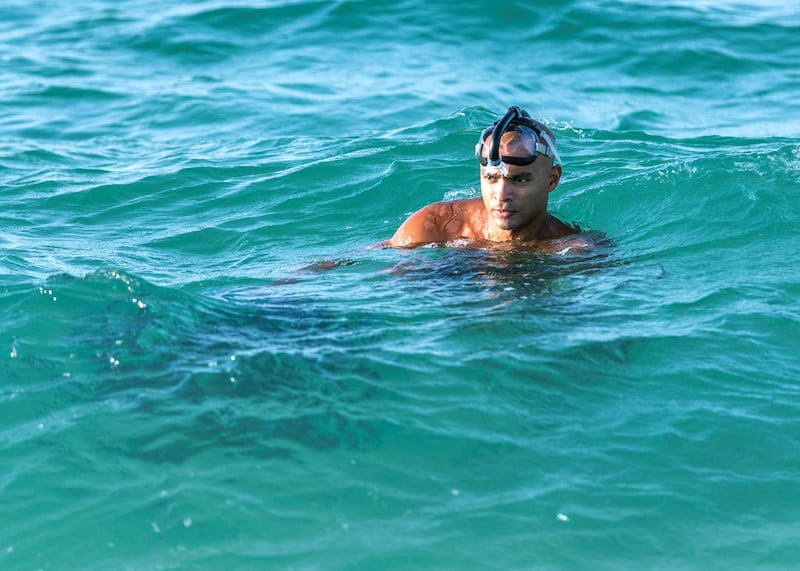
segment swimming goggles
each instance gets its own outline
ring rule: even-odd
[[[506,171],[505,164],[520,166],[525,166],[534,162],[539,154],[549,157],[555,156],[549,136],[532,120],[527,112],[514,105],[508,109],[504,116],[482,132],[475,150],[476,157],[482,166],[487,166],[500,171]],[[502,133],[514,131],[530,136],[533,141],[533,153],[524,157],[520,157],[500,155],[499,150]],[[500,133],[501,136],[493,137],[488,156],[484,157],[482,152],[486,139],[495,133]],[[542,138],[550,144],[541,143]]]

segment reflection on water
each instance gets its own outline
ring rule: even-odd
[[[569,275],[607,267],[616,263],[613,242],[600,232],[582,234],[583,239],[575,245],[573,237],[549,241],[545,247],[538,243],[520,244],[467,241],[461,241],[404,251],[405,258],[388,270],[391,275],[430,281],[432,285],[437,282],[477,285],[491,290],[530,292],[549,285],[553,280]],[[586,247],[585,243],[592,243],[591,247]]]

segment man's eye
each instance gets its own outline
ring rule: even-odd
[[[510,177],[510,179],[513,183],[518,184],[525,184],[529,182],[530,178],[526,176],[513,176],[515,177]]]
[[[488,174],[484,174],[484,178],[488,181],[491,182],[495,182],[499,180],[500,176],[496,174],[492,174],[486,173]]]

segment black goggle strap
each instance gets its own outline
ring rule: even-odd
[[[553,155],[552,151],[545,145],[537,141],[536,146],[536,153],[525,157],[518,157],[501,155],[500,160],[505,163],[516,166],[526,166],[534,162],[539,154],[550,157],[554,156]],[[478,152],[478,158],[479,162],[482,166],[486,166],[489,164],[489,160]]]

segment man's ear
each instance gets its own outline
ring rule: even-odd
[[[551,167],[549,175],[549,181],[548,192],[552,192],[556,188],[559,183],[562,173],[562,169],[561,165],[555,165]]]

